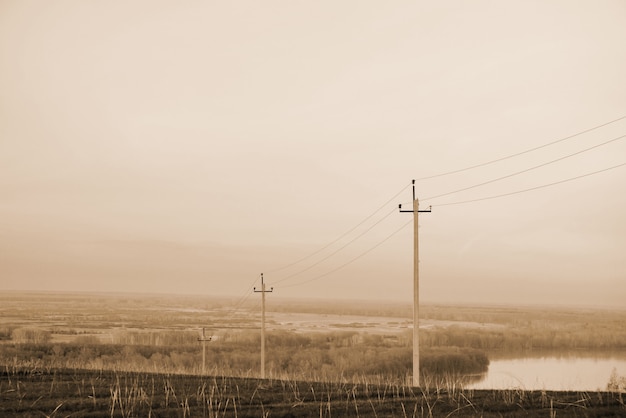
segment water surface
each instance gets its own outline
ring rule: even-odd
[[[626,376],[626,357],[569,357],[548,356],[535,358],[497,359],[491,361],[487,372],[482,380],[465,386],[474,389],[504,389],[519,388],[527,390],[550,390],[591,391],[606,390],[613,370],[620,376]]]

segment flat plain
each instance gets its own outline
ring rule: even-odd
[[[624,353],[626,349],[626,312],[586,308],[424,305],[421,310],[421,388],[411,387],[411,305],[400,303],[361,302],[275,301],[268,307],[267,360],[267,379],[259,379],[260,312],[256,303],[245,303],[219,298],[148,295],[23,293],[0,293],[0,416],[186,417],[349,416],[373,417],[502,416],[625,416],[626,377],[615,375],[600,390],[560,392],[514,388],[503,390],[471,390],[465,386],[483,375],[491,359],[545,352]],[[203,327],[212,341],[199,342]]]

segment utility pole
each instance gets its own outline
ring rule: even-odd
[[[265,380],[265,293],[273,292],[273,287],[268,290],[265,289],[265,285],[263,275],[261,272],[261,290],[257,291],[255,286],[253,289],[255,293],[261,293],[262,301],[262,312],[261,335],[261,378]]]
[[[399,212],[412,212],[414,215],[414,293],[413,320],[413,387],[420,387],[419,366],[419,249],[418,230],[419,226],[418,221],[418,212],[431,212],[431,207],[427,210],[419,210],[419,203],[415,193],[415,180],[412,180],[413,190],[413,210],[402,210],[402,205],[399,203]]]
[[[205,375],[206,373],[206,343],[207,341],[211,341],[212,337],[211,336],[207,337],[206,337],[205,333],[205,329],[203,326],[202,331],[202,337],[198,338],[199,339],[197,340],[202,342],[202,351],[203,349],[202,358],[202,374]]]

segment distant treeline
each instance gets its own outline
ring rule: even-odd
[[[590,313],[537,310],[522,314],[518,310],[505,308],[498,311],[473,308],[462,308],[452,311],[431,307],[429,315],[442,319],[484,323],[482,328],[472,324],[424,329],[420,331],[420,364],[423,375],[452,375],[482,373],[489,365],[487,356],[536,350],[568,351],[574,349],[599,351],[626,350],[626,332],[622,313],[595,311]],[[202,373],[202,354],[199,334],[178,323],[179,328],[135,330],[105,327],[91,328],[91,334],[85,329],[6,325],[0,328],[0,364],[140,371],[156,371],[176,373]],[[412,330],[391,334],[368,334],[357,329],[348,331],[296,333],[285,331],[268,331],[266,367],[269,375],[321,380],[353,379],[358,376],[373,376],[405,382],[412,370]],[[215,331],[213,341],[207,343],[206,372],[214,375],[251,376],[258,375],[260,360],[260,331],[255,329]],[[65,343],[54,341],[55,334],[63,334]]]
[[[470,329],[459,327],[436,328],[420,331],[420,342],[423,346],[432,347],[444,347],[448,346],[473,348],[489,351],[506,351],[517,352],[521,350],[568,350],[572,349],[595,350],[621,350],[626,349],[626,328],[622,327],[621,331],[616,328],[601,328],[589,326],[583,326],[575,328],[571,327],[560,329],[535,327],[529,328],[504,328]]]
[[[412,371],[411,338],[405,337],[400,341],[396,338],[352,332],[298,334],[283,332],[269,332],[267,340],[266,368],[269,374],[279,377],[319,380],[334,380],[373,377],[405,382]],[[144,337],[130,331],[123,339],[126,343],[100,344],[95,337],[79,336],[71,343],[36,343],[0,344],[0,363],[7,364],[33,365],[39,367],[58,367],[144,371],[154,371],[198,374],[202,372],[202,350],[196,334],[187,332],[165,333],[146,332]],[[215,341],[207,343],[207,372],[216,375],[246,376],[258,374],[260,359],[260,337],[258,333],[237,333],[223,334]],[[486,355],[476,350],[465,348],[430,348],[421,353],[421,373],[429,375],[449,375],[485,372],[489,363]],[[161,344],[132,344],[148,340]]]

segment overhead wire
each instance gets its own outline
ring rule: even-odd
[[[246,289],[247,289],[243,295],[239,298],[238,297],[238,301],[235,305],[234,310],[238,309],[241,305],[242,306],[249,297],[251,289],[252,290],[253,290],[254,282],[255,284],[258,279],[258,277],[256,277],[250,284]]]
[[[450,192],[428,198],[423,200],[430,200],[467,190],[527,172],[583,153],[624,138],[626,135],[622,135],[568,155],[520,171],[485,182]],[[626,165],[626,163],[616,166],[552,183],[522,190],[478,199],[473,199],[465,201],[434,205],[431,206],[442,206],[465,203],[497,198],[530,191],[559,184],[606,171]],[[369,249],[360,254],[349,261],[325,273],[303,281],[282,286],[287,288],[302,285],[325,277],[341,269],[354,262],[382,244],[410,223],[410,221],[384,239]],[[283,282],[300,274],[319,264],[338,252],[367,232],[390,215],[394,211],[391,211],[367,230],[345,245],[325,258],[302,270],[292,275],[286,277],[274,283]]]
[[[433,205],[434,207],[463,204],[498,198],[531,191],[556,185],[572,181],[618,168],[626,165],[626,162],[614,166],[581,175],[558,181],[534,187],[507,193],[481,198],[455,202]],[[296,287],[321,279],[346,267],[380,246],[410,224],[412,219],[404,224],[382,240],[350,260],[325,273],[303,281],[289,284],[282,286],[285,288]]]
[[[395,199],[411,185],[407,184],[398,192],[374,211],[367,216],[361,221],[353,227],[339,236],[339,237],[335,239],[321,248],[293,262],[288,264],[281,267],[270,270],[265,271],[265,273],[274,273],[288,268],[298,264],[318,254],[324,250],[328,248],[342,239],[354,231],[370,219]]]
[[[384,220],[389,217],[392,213],[396,211],[395,207],[384,216],[368,228],[339,248],[325,257],[312,264],[305,268],[299,271],[274,282],[274,284],[278,284],[301,274],[320,264],[336,254],[370,231]]]
[[[253,289],[254,288],[249,288],[243,296],[239,298],[239,300],[234,306],[232,309],[233,311],[234,312],[241,308],[250,297],[252,295]]]
[[[461,201],[432,205],[434,207],[447,206],[452,205],[456,205],[481,201],[486,200],[494,199],[507,196],[523,193],[548,187],[568,182],[597,174],[615,169],[626,165],[626,161],[625,163],[620,164],[600,170],[573,177],[558,181],[534,187],[507,193],[480,198]]]
[[[577,152],[552,160],[526,169],[510,174],[487,181],[463,188],[423,199],[423,201],[430,200],[454,194],[492,183],[521,174],[549,165],[594,149],[608,144],[624,138],[626,137],[626,135],[622,135],[612,139]]]
[[[400,195],[409,185],[407,184],[383,204],[367,216],[361,221],[353,227],[328,244],[314,252],[289,264],[266,272],[269,273],[280,271],[298,264],[318,254],[339,241],[355,230],[369,220]],[[279,281],[275,281],[274,284],[281,283],[302,273],[318,265],[345,248],[362,236],[373,229],[377,225],[392,214],[392,210],[379,220],[360,234],[327,256],[304,269],[298,272],[283,278]],[[239,308],[251,297],[254,283],[259,279],[255,278],[250,284],[244,294],[239,297],[237,301],[231,309],[231,313],[227,317],[232,317]]]
[[[528,153],[559,143],[609,125],[624,119],[626,119],[626,115],[625,115],[618,118],[587,129],[568,136],[530,149],[509,155],[485,162],[463,168],[428,176],[417,178],[416,181],[420,181],[445,176],[462,172],[481,167],[522,155]]]
[[[454,174],[489,165],[535,151],[573,138],[625,119],[626,115],[551,142],[523,151],[471,166],[434,175],[417,178],[418,181]],[[303,262],[327,249],[347,236],[369,220],[404,191],[410,185],[406,185],[391,198],[353,227],[329,243],[317,250],[291,263],[266,272],[271,273],[283,270]],[[493,199],[531,191],[564,183],[615,169],[626,165],[626,162],[618,165],[555,182],[521,190],[481,198],[433,205],[434,206],[442,206],[455,205]],[[533,170],[571,157],[591,150],[626,137],[625,135],[604,142],[577,152],[524,170],[471,186],[424,199],[428,200],[442,197],[478,187]],[[373,246],[348,261],[325,273],[303,281],[284,285],[285,288],[299,286],[325,277],[342,269],[356,261],[381,245],[410,224],[410,220]],[[339,252],[368,232],[393,213],[392,210],[363,232],[335,251],[320,260],[297,272],[274,282],[274,284],[282,283],[303,273],[320,264]],[[248,299],[252,294],[249,289],[245,295],[241,297],[235,306],[234,310],[239,309]],[[248,287],[251,287],[257,279]]]
[[[282,286],[286,288],[299,286],[314,281],[318,280],[342,269],[359,259],[380,246],[391,238],[403,229],[407,227],[413,220],[410,220],[397,229],[385,238],[367,250],[361,253],[347,262],[325,273],[303,281]]]
[[[250,284],[246,289],[245,293],[244,293],[238,298],[236,303],[231,307],[229,313],[228,312],[224,319],[232,319],[236,313],[245,303],[251,296],[254,288],[254,284],[258,280],[257,276]]]

